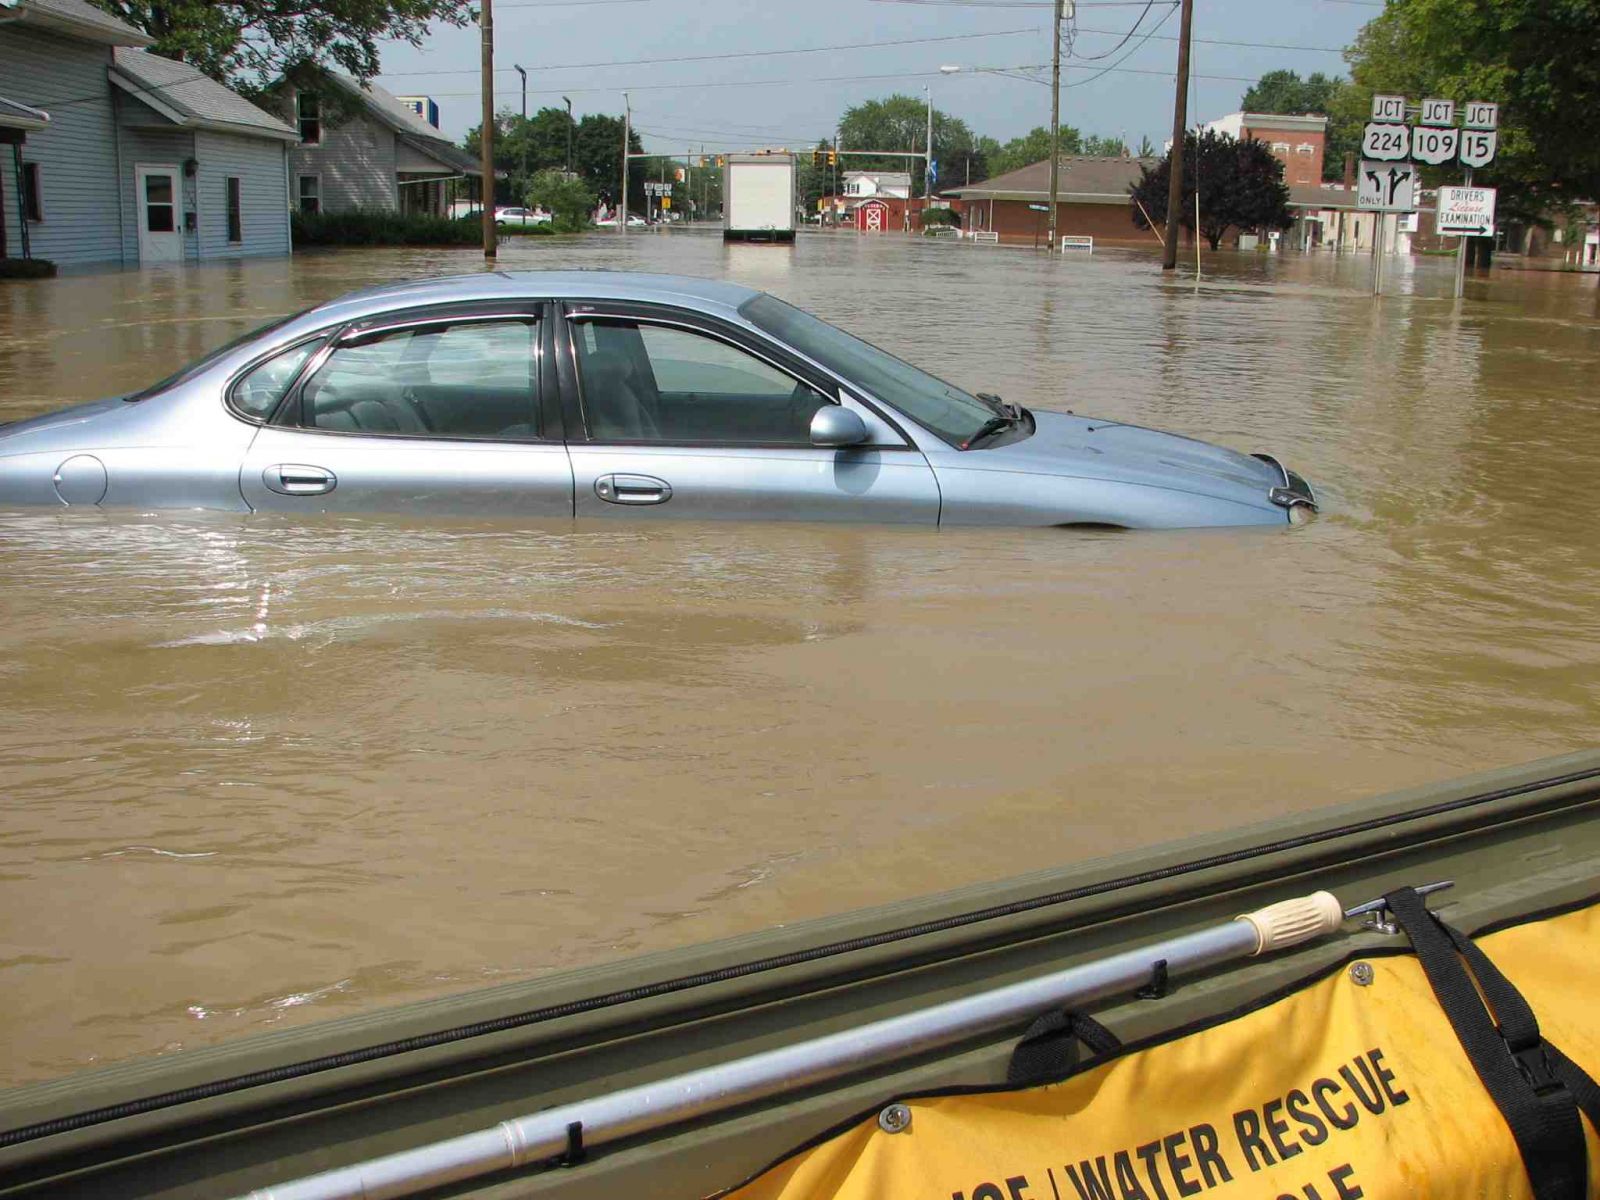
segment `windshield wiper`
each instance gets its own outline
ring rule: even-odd
[[[1007,402],[997,394],[980,392],[975,395],[999,415],[1019,419],[1022,413],[1021,406]]]
[[[965,450],[971,449],[976,443],[996,433],[1016,426],[1020,423],[1018,418],[998,415],[986,420],[977,431],[960,444],[960,449]]]

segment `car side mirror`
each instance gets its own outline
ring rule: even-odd
[[[815,412],[810,424],[810,441],[816,447],[846,447],[860,444],[868,440],[869,432],[865,423],[857,413],[837,404],[825,404]]]

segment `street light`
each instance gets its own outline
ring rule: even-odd
[[[573,102],[569,96],[562,96],[563,101],[566,101],[566,178],[570,179],[573,172]]]
[[[526,113],[527,99],[527,71],[519,65],[514,65],[514,69],[518,72],[521,79],[521,114],[522,126],[519,131],[523,143],[521,159],[521,173],[525,187],[527,174],[527,149],[528,141],[526,125],[527,117]],[[520,203],[522,199],[514,197]]]

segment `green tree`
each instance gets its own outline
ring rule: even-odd
[[[925,102],[913,96],[898,94],[879,100],[871,100],[847,109],[839,124],[840,148],[853,151],[866,150],[920,152],[926,147],[928,114]],[[974,163],[973,179],[983,178],[974,135],[963,121],[935,108],[933,116],[933,157],[939,168],[938,187],[964,182],[966,162]],[[852,155],[841,164],[841,169],[883,171],[910,171],[914,196],[922,193],[923,177],[921,160],[900,158],[865,158]]]
[[[1253,139],[1240,140],[1208,130],[1197,138],[1193,131],[1185,134],[1180,225],[1192,232],[1195,228],[1196,177],[1199,181],[1199,231],[1214,251],[1229,230],[1286,229],[1293,222],[1287,206],[1290,192],[1283,182],[1283,166],[1264,143]],[[1156,167],[1142,167],[1142,177],[1131,189],[1130,213],[1135,227],[1149,228],[1145,213],[1158,225],[1165,224],[1171,165],[1170,152]]]
[[[1316,71],[1303,79],[1295,70],[1280,69],[1267,72],[1247,89],[1241,100],[1241,108],[1247,112],[1284,115],[1329,114],[1334,97],[1345,82]]]
[[[464,27],[476,17],[468,0],[144,0],[93,0],[101,8],[154,38],[154,53],[187,62],[209,75],[249,93],[259,93],[278,77],[307,62],[342,70],[364,82],[379,72],[379,42],[396,39],[419,47],[434,22]]]
[[[1050,148],[1049,130],[1047,126],[1038,126],[1022,136],[1011,140],[1002,146],[996,145],[989,157],[990,171],[996,175],[1003,174],[1049,158]],[[1059,129],[1059,148],[1062,155],[1118,156],[1125,154],[1125,144],[1117,137],[1093,135],[1086,136],[1074,126],[1062,125]]]
[[[523,153],[527,153],[527,177],[546,169],[565,169],[568,127],[565,109],[546,108],[526,120],[505,110],[495,116],[495,170],[506,174],[496,182],[496,197],[502,201],[521,196],[527,187],[523,171]],[[571,126],[573,171],[607,204],[613,204],[621,181],[622,118],[591,114]],[[637,159],[630,165],[630,209],[640,213],[644,211],[643,179],[654,178]],[[462,145],[476,158],[480,152],[481,126],[474,126],[466,135]],[[635,131],[630,136],[630,152],[642,153],[642,142]]]
[[[1529,220],[1573,199],[1600,196],[1600,141],[1593,132],[1600,119],[1600,0],[1391,0],[1385,10],[1365,27],[1345,56],[1353,74],[1349,110],[1364,117],[1374,92],[1405,94],[1412,99],[1435,98],[1494,101],[1501,105],[1497,160],[1475,174],[1475,181],[1499,188],[1498,207],[1509,216]],[[1453,179],[1454,170],[1436,173]]]
[[[565,232],[575,232],[587,228],[596,203],[595,193],[582,178],[568,178],[564,172],[556,169],[544,169],[533,175],[525,192],[525,203],[529,206],[546,209],[551,212],[553,228]]]
[[[1327,180],[1341,179],[1345,155],[1359,150],[1364,114],[1353,112],[1351,102],[1352,85],[1350,81],[1315,72],[1303,79],[1294,70],[1281,69],[1268,72],[1246,90],[1241,100],[1241,108],[1247,112],[1290,115],[1320,114],[1328,117],[1322,177]]]

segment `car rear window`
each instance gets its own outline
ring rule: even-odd
[[[283,326],[311,309],[307,308],[274,319],[235,337],[170,375],[124,398],[128,402],[138,402],[160,394],[188,380],[207,368],[222,357],[255,339]]]

